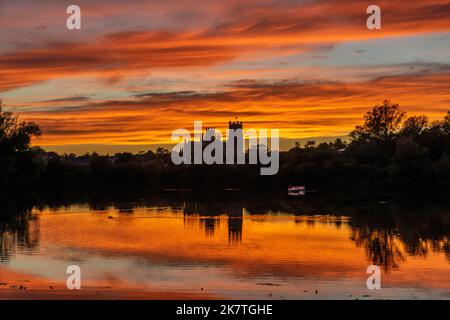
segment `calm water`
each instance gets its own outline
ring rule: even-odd
[[[337,203],[307,197],[296,200],[282,198],[272,201],[264,197],[245,200],[245,195],[210,201],[198,200],[166,194],[162,197],[119,200],[93,199],[48,204],[42,203],[25,208],[13,205],[2,209],[5,217],[0,223],[0,298],[65,298],[95,296],[103,298],[205,298],[274,299],[358,299],[389,298],[424,299],[433,298],[450,299],[450,211],[444,206],[414,206],[410,208],[376,200],[364,205]],[[75,294],[66,289],[66,267],[73,264],[80,265],[82,272],[82,289]],[[382,290],[368,290],[366,286],[366,269],[371,263],[382,267]],[[9,216],[4,212],[21,211]]]

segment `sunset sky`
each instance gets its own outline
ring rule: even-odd
[[[426,114],[433,120],[442,118],[450,108],[450,0],[391,1],[333,0],[171,0],[69,0],[0,0],[0,96],[9,111],[19,112],[20,119],[36,121],[42,127],[44,135],[34,142],[51,150],[80,153],[98,150],[112,153],[126,150],[135,151],[170,142],[171,131],[178,128],[192,129],[194,119],[222,129],[237,116],[246,128],[279,128],[281,136],[291,143],[299,138],[344,136],[358,124],[367,110],[387,98],[395,102],[411,115]],[[372,4],[380,5],[382,12],[382,30],[368,30],[366,26],[366,8]],[[66,7],[75,3],[81,7],[82,30],[66,30]]]

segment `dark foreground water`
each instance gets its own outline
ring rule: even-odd
[[[450,211],[448,206],[428,202],[419,204],[366,195],[365,199],[354,201],[346,194],[333,198],[328,195],[308,194],[303,198],[290,199],[282,195],[250,195],[237,191],[223,191],[215,195],[168,191],[130,196],[128,192],[116,191],[81,197],[56,198],[31,203],[12,201],[0,206],[0,298],[128,298],[149,299],[170,298],[311,299],[351,299],[398,298],[411,299],[450,299]],[[70,265],[80,265],[82,289],[74,292],[66,288],[66,268]],[[371,264],[381,266],[381,290],[368,290],[366,269]]]

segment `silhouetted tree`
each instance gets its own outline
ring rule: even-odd
[[[17,116],[3,110],[1,100],[0,103],[0,186],[29,184],[37,180],[41,169],[41,165],[36,159],[36,154],[40,151],[36,148],[31,148],[30,143],[32,138],[41,135],[41,131],[38,125],[32,122],[19,122]]]
[[[415,138],[424,132],[424,130],[428,129],[429,125],[429,122],[428,117],[424,116],[414,116],[409,118],[403,123],[402,128],[400,134],[407,137]]]
[[[169,154],[169,150],[166,150],[168,149],[162,147],[158,147],[156,151],[156,155],[159,157],[164,157],[168,155]]]
[[[372,140],[383,142],[385,144],[390,142],[398,131],[404,117],[405,117],[406,113],[400,110],[398,104],[393,104],[388,100],[384,100],[382,105],[373,107],[373,109],[366,114],[364,118],[364,124],[361,126],[357,126],[354,131],[352,131],[350,135],[353,140],[361,140],[365,141]]]
[[[3,111],[3,106],[0,99],[0,154],[3,155],[15,152],[27,151],[30,147],[31,137],[41,136],[41,131],[38,125],[33,122],[18,122],[18,118],[10,112]]]
[[[307,141],[305,145],[305,149],[310,150],[314,149],[316,146],[316,142],[311,140],[309,141]]]
[[[410,139],[401,139],[398,143],[395,153],[392,159],[391,171],[391,175],[395,183],[404,186],[418,186],[429,183],[431,181],[432,175],[431,161],[427,149]]]
[[[430,123],[426,116],[415,116],[409,118],[402,124],[405,114],[397,105],[385,100],[381,106],[376,106],[365,115],[363,124],[357,127],[351,134],[352,141],[348,144],[341,139],[317,144],[313,141],[309,141],[302,147],[296,142],[294,148],[286,152],[280,152],[280,173],[275,176],[260,176],[259,165],[173,165],[168,149],[160,147],[155,151],[140,152],[136,154],[125,152],[112,156],[93,153],[80,156],[48,152],[36,147],[30,147],[30,142],[33,137],[41,134],[39,127],[31,122],[19,122],[12,113],[0,110],[0,185],[37,183],[53,187],[90,185],[95,186],[149,186],[193,188],[213,187],[262,188],[292,185],[306,185],[312,189],[318,189],[355,186],[371,187],[414,188],[420,187],[432,190],[450,188],[450,112],[441,120]],[[250,156],[247,150],[246,159]]]

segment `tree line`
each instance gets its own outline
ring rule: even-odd
[[[303,147],[298,143],[288,151],[280,152],[280,170],[276,176],[260,176],[259,165],[175,165],[171,162],[169,150],[162,148],[134,154],[125,152],[112,155],[100,155],[94,152],[79,156],[72,154],[56,154],[31,145],[31,139],[42,134],[38,124],[31,122],[19,122],[17,116],[0,108],[0,187],[18,186],[22,187],[51,186],[149,186],[171,188],[203,188],[208,187],[231,188],[284,188],[289,185],[304,185],[308,188],[361,187],[439,190],[447,190],[450,186],[450,111],[440,120],[431,122],[425,115],[408,117],[397,104],[386,101],[367,112],[361,125],[356,126],[347,138],[319,144],[309,140]]]

